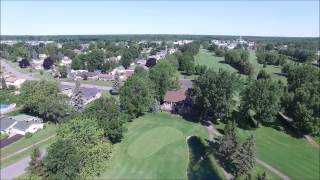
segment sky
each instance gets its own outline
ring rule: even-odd
[[[1,0],[1,35],[79,35],[84,34],[88,35],[93,34],[189,34],[222,35],[277,36],[300,37],[319,37],[319,1],[315,0],[303,1],[290,1],[286,0],[280,1],[263,0],[259,1],[191,1],[149,1],[145,0],[135,1],[122,1],[118,2],[114,1],[77,1],[73,0],[65,1],[15,1]]]

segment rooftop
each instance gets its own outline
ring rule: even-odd
[[[180,102],[184,101],[186,98],[185,92],[180,90],[176,91],[167,91],[164,97],[164,102],[169,102],[173,103]]]

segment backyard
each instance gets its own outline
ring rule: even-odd
[[[28,138],[23,138],[20,140],[3,148],[0,150],[1,154],[1,169],[22,159],[30,155],[31,152],[34,147],[40,147],[38,148],[43,149],[46,147],[50,145],[54,138],[53,137],[56,133],[57,125],[51,124],[46,124],[46,127],[33,135],[32,137]]]

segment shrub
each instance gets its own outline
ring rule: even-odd
[[[29,138],[32,137],[33,134],[29,132],[28,131],[25,135],[25,138]]]

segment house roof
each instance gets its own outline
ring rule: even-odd
[[[164,102],[169,102],[174,103],[184,101],[186,99],[186,95],[185,95],[184,91],[179,90],[177,91],[167,91],[164,97]]]
[[[185,90],[191,89],[193,86],[193,84],[191,80],[187,79],[182,79],[180,80],[179,80],[181,88]]]
[[[21,115],[18,115],[10,117],[12,119],[20,122],[21,121],[41,121],[41,119],[37,117],[32,116],[24,114],[19,114]]]
[[[12,127],[14,128],[22,131],[26,131],[31,125],[36,124],[41,124],[33,121],[19,121]]]
[[[94,97],[95,96],[100,92],[102,91],[96,88],[92,88],[80,87],[80,91],[83,97],[88,98]],[[71,90],[75,89],[74,88],[74,87],[67,85],[61,85],[60,87],[62,91]]]
[[[10,118],[6,117],[2,118],[0,120],[0,127],[1,131],[5,130],[9,127],[13,125],[15,122],[16,124],[16,121]]]

